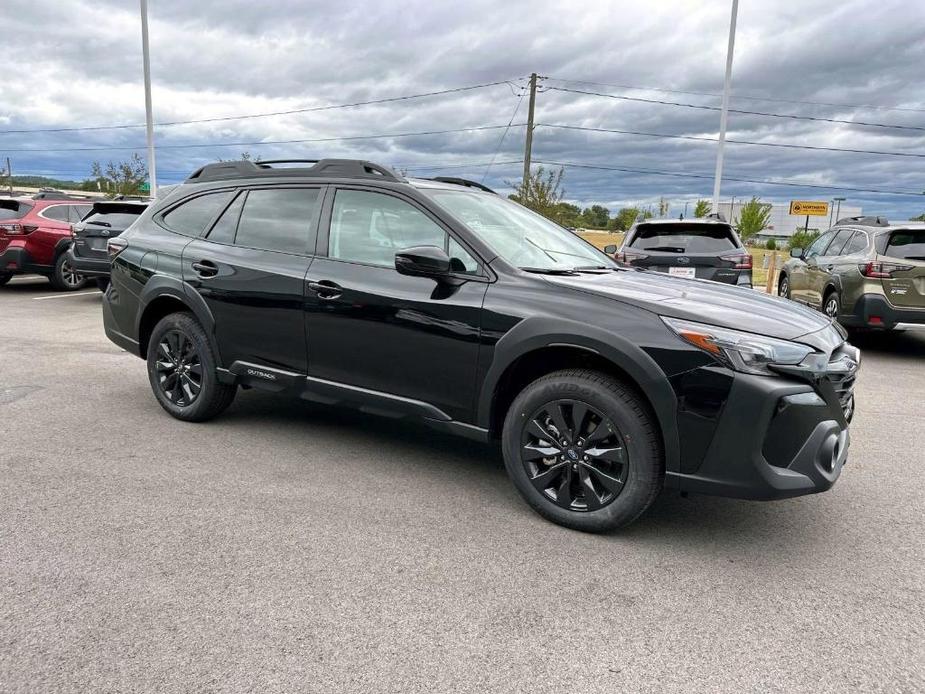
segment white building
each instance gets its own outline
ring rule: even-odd
[[[787,240],[798,229],[802,229],[806,224],[806,216],[789,215],[789,203],[776,203],[771,205],[771,211],[768,228],[758,234],[757,239],[765,241],[772,238],[776,240]],[[742,208],[750,199],[736,199],[733,205],[732,201],[720,202],[718,211],[728,221],[734,224],[741,214]],[[837,203],[829,203],[830,214],[824,217],[814,216],[809,216],[809,230],[823,232],[835,223],[835,210]],[[862,215],[862,207],[847,205],[843,202],[840,207],[838,213],[839,218],[858,216]]]

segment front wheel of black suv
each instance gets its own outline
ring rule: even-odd
[[[169,315],[159,321],[152,332],[148,345],[147,364],[150,384],[160,405],[172,416],[183,421],[200,422],[213,418],[225,410],[232,402],[236,393],[236,386],[220,383],[217,378],[214,351],[206,333],[195,317],[188,313],[178,312]]]
[[[502,435],[502,444],[506,468],[517,490],[540,515],[563,526],[587,532],[607,532],[631,523],[651,505],[662,487],[664,476],[664,460],[654,419],[639,395],[615,378],[592,370],[570,369],[549,374],[528,385],[513,402],[507,414]]]

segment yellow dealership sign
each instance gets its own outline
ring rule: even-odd
[[[824,201],[805,201],[795,200],[790,203],[789,214],[803,216],[825,216],[829,214],[829,203]]]

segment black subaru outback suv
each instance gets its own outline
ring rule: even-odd
[[[178,420],[203,421],[227,409],[240,385],[393,416],[415,418],[435,428],[481,440],[500,439],[507,471],[522,497],[545,518],[582,531],[603,531],[627,524],[644,512],[662,488],[754,499],[774,499],[827,490],[837,480],[847,455],[858,351],[846,342],[843,330],[821,314],[779,298],[712,282],[623,267],[575,235],[480,185],[459,179],[411,180],[370,162],[331,159],[312,162],[217,163],[202,167],[164,198],[155,201],[131,229],[109,242],[112,282],[102,301],[106,333],[118,345],[147,360],[150,383],[159,404]]]

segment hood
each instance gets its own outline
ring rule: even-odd
[[[689,320],[789,340],[793,340],[831,327],[832,321],[822,314],[788,300],[749,289],[703,280],[681,278],[658,272],[625,270],[598,274],[584,273],[577,275],[543,275],[544,279],[550,283],[607,297],[644,308],[660,315]],[[812,344],[816,340],[803,340]]]

